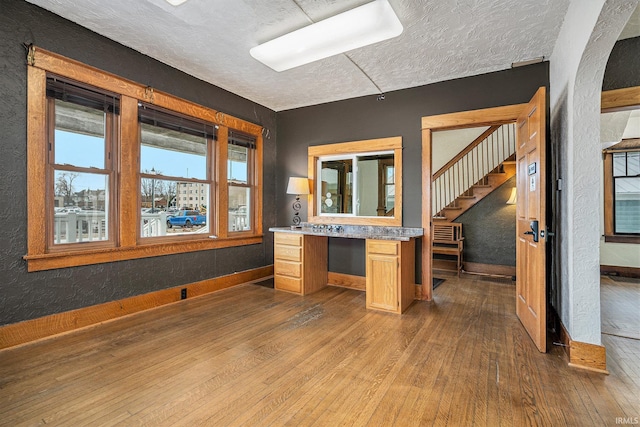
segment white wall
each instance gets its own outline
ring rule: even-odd
[[[444,131],[437,131],[432,133],[432,173],[436,172],[449,161],[465,148],[479,136],[489,127],[472,128]]]
[[[601,345],[600,318],[599,235],[593,231],[599,229],[599,216],[597,212],[600,192],[600,175],[592,172],[599,170],[601,161],[599,128],[601,88],[606,62],[616,40],[639,0],[572,0],[550,59],[550,85],[551,133],[554,155],[554,179],[562,179],[561,190],[556,195],[557,209],[554,215],[556,231],[554,270],[558,288],[553,290],[553,303],[573,340]]]

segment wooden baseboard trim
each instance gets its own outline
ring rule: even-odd
[[[500,265],[488,264],[469,262],[464,261],[463,266],[463,270],[465,273],[474,274],[488,275],[495,276],[514,277],[516,274],[516,266]]]
[[[568,366],[576,368],[583,369],[608,375],[609,373],[606,367],[606,349],[604,346],[581,342],[572,340],[568,332],[559,317],[556,311],[552,309],[558,328],[558,333],[561,346],[562,345],[569,360]]]
[[[273,275],[273,265],[253,269],[149,293],[65,312],[7,325],[0,327],[0,350],[19,345],[101,323],[128,315],[176,302],[181,301],[181,290],[186,289],[188,299]]]
[[[328,272],[328,284],[330,285],[348,288],[363,291],[365,291],[366,287],[366,280],[364,276],[353,275],[333,272]]]
[[[604,265],[600,265],[600,274],[607,275],[613,275],[623,277],[640,278],[640,268],[630,267],[614,266]]]
[[[569,350],[569,366],[601,373],[609,375],[609,373],[606,367],[606,350],[604,346],[580,342],[571,340]]]

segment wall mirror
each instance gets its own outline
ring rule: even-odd
[[[309,223],[334,223],[402,226],[402,137],[388,138],[341,143],[309,147],[309,176],[313,184],[312,194],[309,200]]]

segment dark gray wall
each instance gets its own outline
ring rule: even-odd
[[[271,137],[264,143],[264,192],[263,221],[265,230],[275,224],[275,163],[276,115],[273,111],[188,75],[87,30],[22,0],[2,0],[2,10],[0,14],[0,92],[4,100],[0,105],[0,172],[0,216],[2,223],[0,230],[0,325],[7,324],[206,279],[271,264],[273,259],[272,233],[267,233],[263,244],[88,266],[30,273],[26,272],[26,262],[21,258],[27,253],[26,192],[26,54],[23,44],[29,43],[118,75],[269,128]]]
[[[315,145],[396,136],[403,136],[403,218],[404,226],[421,227],[421,117],[439,114],[493,107],[528,102],[539,86],[548,86],[548,62],[529,66],[387,93],[385,101],[377,101],[375,95],[286,111],[278,113],[278,150],[276,183],[277,207],[277,221],[279,225],[290,224],[292,198],[285,194],[288,176],[307,176],[307,147]],[[329,248],[330,271],[364,275],[364,248],[361,241],[342,239],[330,239]],[[307,215],[305,206],[303,218]]]
[[[636,37],[619,41],[615,44],[608,61],[605,71],[603,86],[603,91],[629,87],[640,86],[640,37]]]
[[[516,178],[515,175],[455,220],[463,224],[464,246],[464,260],[470,262],[499,265],[516,266],[516,205],[507,205],[506,202],[510,196],[512,188],[516,186]]]

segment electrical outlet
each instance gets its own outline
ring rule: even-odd
[[[181,290],[181,298],[182,300],[187,298],[187,290],[188,289],[184,288],[182,289]]]

